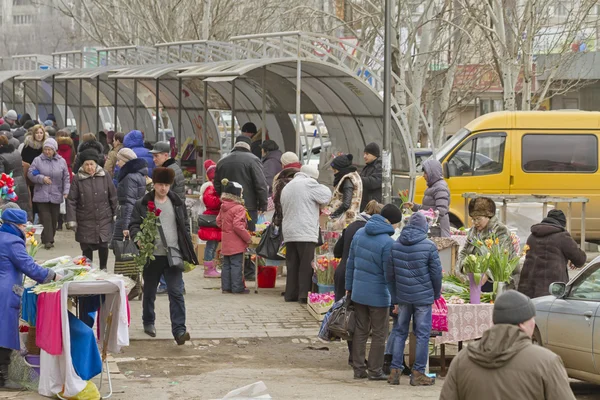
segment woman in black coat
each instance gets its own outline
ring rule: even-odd
[[[146,160],[139,158],[129,149],[121,149],[117,155],[117,164],[120,169],[118,175],[117,193],[119,208],[117,215],[113,237],[113,241],[120,241],[124,239],[125,234],[129,234],[128,228],[135,203],[144,196],[146,189],[146,178],[148,175],[148,168]],[[130,150],[128,152],[122,150]]]
[[[23,170],[22,157],[16,148],[11,144],[6,136],[0,136],[0,174],[4,173],[11,174],[15,182],[15,192],[18,197],[17,203],[21,209],[27,212],[29,221],[33,221],[32,214],[29,188],[28,188]]]

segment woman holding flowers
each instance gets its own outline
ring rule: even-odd
[[[494,245],[500,246],[507,251],[510,258],[517,257],[515,249],[511,241],[511,236],[508,228],[497,219],[496,214],[496,206],[493,200],[489,198],[482,197],[470,200],[468,208],[470,216],[472,220],[472,229],[469,230],[466,243],[459,255],[459,268],[462,273],[468,272],[464,268],[465,261],[470,254],[482,255],[483,246],[490,248]],[[481,291],[485,292],[492,292],[492,286],[487,276],[483,278],[484,284]]]

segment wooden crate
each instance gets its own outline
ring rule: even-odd
[[[317,304],[308,303],[307,305],[307,309],[312,316],[319,322],[323,321],[324,317],[327,313],[331,307],[332,306],[321,306]]]

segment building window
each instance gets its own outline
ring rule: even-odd
[[[13,18],[13,24],[16,25],[26,25],[33,24],[34,20],[34,16],[32,15],[14,15]]]
[[[13,6],[18,6],[31,5],[31,0],[13,0]]]
[[[559,173],[583,172],[592,173],[598,171],[598,141],[596,135],[568,134],[526,134],[522,140],[522,168],[524,172]]]

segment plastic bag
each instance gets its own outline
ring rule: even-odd
[[[66,213],[66,202],[64,198],[62,202],[60,205],[59,213],[63,215],[67,214]]]
[[[85,389],[80,392],[75,396],[71,397],[64,397],[64,391],[59,393],[60,396],[69,400],[96,400],[102,398],[96,386],[92,381],[88,381]]]
[[[254,383],[232,391],[226,394],[221,400],[239,400],[262,399],[273,399],[270,395],[266,393],[267,389],[266,385],[261,381]]]
[[[432,331],[448,332],[448,308],[445,299],[441,297],[435,301],[432,307]]]
[[[283,239],[282,229],[271,223],[267,228],[263,234],[259,243],[256,249],[256,253],[257,255],[270,260],[275,260],[279,261],[286,258],[283,258],[278,255]]]
[[[267,221],[265,216],[262,214],[260,214],[257,219],[256,225],[259,225],[266,224]]]

